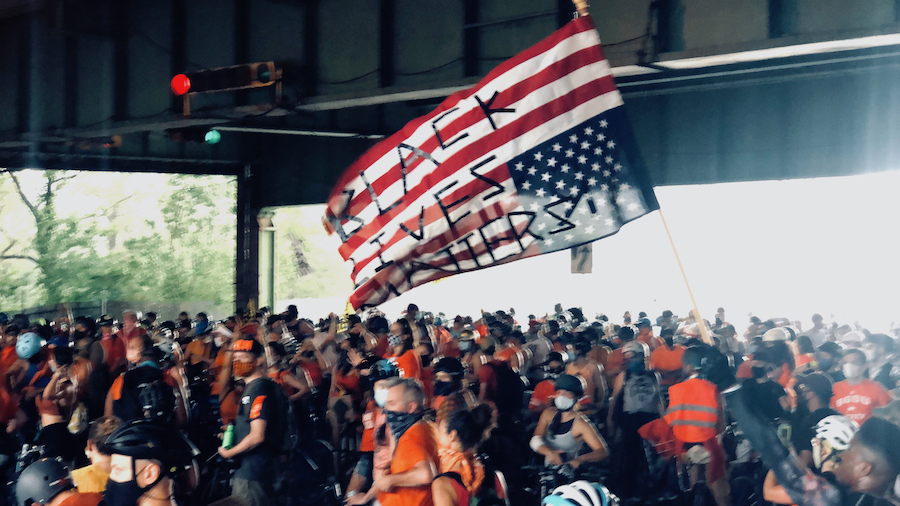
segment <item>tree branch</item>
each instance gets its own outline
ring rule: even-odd
[[[13,181],[16,187],[18,193],[20,197],[24,204],[28,207],[34,218],[36,225],[39,221],[39,215],[37,210],[34,205],[30,202],[23,192],[20,184],[18,179],[15,175],[14,172],[10,171],[9,174]]]
[[[28,260],[37,264],[39,263],[38,260],[30,256],[24,255],[4,255],[0,256],[0,260],[12,260],[16,259],[23,260]]]

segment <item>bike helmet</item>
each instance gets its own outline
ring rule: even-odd
[[[574,393],[576,400],[584,395],[584,388],[582,380],[575,376],[566,374],[562,374],[554,381],[554,386],[556,390],[563,390]]]
[[[16,346],[16,352],[20,358],[27,360],[36,355],[46,343],[44,339],[36,333],[28,332],[19,337]]]
[[[448,357],[444,357],[437,361],[434,367],[434,372],[447,372],[451,377],[460,378],[465,374],[465,369],[460,360],[456,358]]]
[[[399,376],[400,372],[396,363],[390,360],[379,360],[370,370],[369,378],[372,384],[378,381]]]
[[[45,458],[37,461],[28,466],[20,475],[15,485],[15,494],[17,503],[21,506],[29,506],[35,504],[45,505],[60,493],[75,487],[74,483],[67,468],[58,460]]]
[[[858,425],[853,421],[845,416],[837,415],[832,415],[824,418],[817,423],[815,429],[817,438],[828,441],[832,448],[838,451],[843,451],[847,449],[852,438],[859,429]]]
[[[628,353],[639,354],[645,357],[647,357],[649,354],[646,344],[636,340],[625,343],[622,348],[623,354]]]
[[[618,498],[613,494],[604,486],[598,483],[591,483],[585,480],[580,480],[569,484],[560,486],[553,490],[553,492],[542,501],[542,505],[553,506],[618,506],[619,502]]]
[[[181,471],[191,467],[195,458],[199,454],[199,450],[180,432],[158,422],[146,419],[136,419],[123,424],[109,436],[104,447],[105,453],[125,455],[137,459],[157,460],[162,463],[163,474],[174,475]]]

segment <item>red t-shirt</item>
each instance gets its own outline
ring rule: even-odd
[[[359,451],[364,452],[374,452],[375,449],[374,436],[376,425],[376,419],[379,413],[379,409],[374,401],[369,401],[367,405],[366,410],[362,417],[363,431]]]
[[[666,372],[681,371],[683,367],[683,356],[685,349],[683,346],[677,345],[671,350],[666,346],[662,346],[654,350],[650,355],[650,359],[649,363],[650,369]],[[663,383],[670,386],[677,381],[673,376],[672,378],[663,378]]]
[[[535,408],[540,406],[543,410],[550,406],[551,399],[555,394],[555,390],[554,382],[549,379],[540,382],[535,387],[529,402],[529,408]]]
[[[863,379],[859,384],[852,385],[846,380],[838,382],[833,386],[833,396],[831,402],[831,407],[840,413],[861,425],[871,416],[874,409],[888,404],[893,400],[888,392],[880,383],[867,379]]]

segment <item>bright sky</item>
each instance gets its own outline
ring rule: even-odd
[[[872,330],[887,330],[893,321],[900,323],[900,296],[900,267],[895,254],[900,241],[897,225],[900,212],[895,204],[900,186],[900,171],[849,177],[665,187],[655,189],[702,315],[711,319],[720,305],[726,309],[726,319],[743,329],[750,313],[766,318],[786,317],[810,327],[809,317],[815,312],[844,323],[858,321]],[[559,301],[566,307],[582,307],[589,318],[602,311],[617,321],[625,311],[645,311],[654,318],[667,308],[684,317],[692,305],[658,213],[654,212],[627,225],[616,235],[593,243],[593,274],[571,274],[568,250],[452,277],[416,288],[381,306],[389,316],[398,315],[410,301],[417,303],[422,310],[456,315],[515,308],[520,320],[530,313],[544,315]]]

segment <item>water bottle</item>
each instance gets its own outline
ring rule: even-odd
[[[230,449],[233,445],[234,434],[233,433],[233,424],[229,424],[226,428],[223,438],[222,443],[222,447],[226,449]]]

